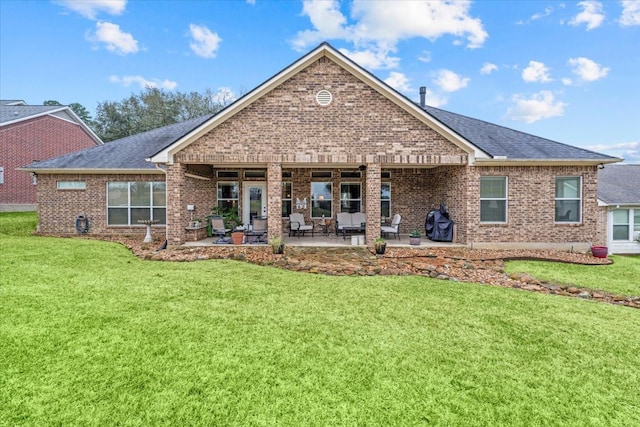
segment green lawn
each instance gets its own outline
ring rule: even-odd
[[[238,262],[213,260],[184,263],[141,261],[119,244],[89,240],[30,237],[36,219],[33,214],[0,214],[0,425],[261,425],[394,425],[533,426],[538,425],[621,426],[640,425],[640,310],[574,299],[487,286],[433,280],[420,277],[332,277],[297,273]]]
[[[634,296],[640,296],[640,255],[628,256],[612,255],[608,257],[613,260],[613,264],[607,265],[585,266],[572,264],[554,263],[539,261],[510,261],[506,263],[505,271],[509,273],[518,273],[525,272],[537,278],[561,284],[570,284],[597,290],[603,290],[616,294]]]

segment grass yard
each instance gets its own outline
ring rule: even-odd
[[[510,261],[506,263],[505,271],[509,273],[525,272],[536,278],[563,284],[570,284],[597,290],[602,290],[619,295],[640,296],[640,255],[628,256],[612,255],[608,257],[614,262],[610,265],[584,266],[572,264],[554,263],[538,261]]]
[[[33,237],[34,214],[0,214],[0,425],[129,425],[210,425],[265,426],[388,425],[523,426],[548,425],[591,426],[627,426],[640,424],[640,310],[581,300],[480,285],[440,281],[421,277],[334,277],[297,273],[231,261],[216,260],[181,263],[141,261],[121,245],[91,240]]]

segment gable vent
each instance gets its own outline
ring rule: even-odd
[[[322,90],[317,93],[316,98],[317,103],[322,106],[326,106],[330,104],[332,100],[332,94],[328,91],[326,90]]]

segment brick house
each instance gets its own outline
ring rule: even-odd
[[[0,211],[22,211],[35,210],[36,198],[36,180],[34,176],[16,169],[21,166],[36,161],[43,160],[102,144],[98,136],[67,106],[43,106],[27,105],[24,101],[12,100],[2,100],[0,104]]]
[[[267,216],[269,237],[286,233],[290,212],[302,213],[308,221],[335,217],[340,211],[358,211],[366,214],[366,240],[369,244],[380,232],[381,217],[402,214],[401,234],[424,229],[426,213],[444,203],[457,226],[455,242],[475,247],[588,247],[589,242],[604,241],[596,198],[598,166],[622,160],[542,138],[410,101],[326,43],[322,44],[217,114],[172,125],[22,168],[38,174],[39,228],[41,233],[75,233],[73,218],[81,213],[92,219],[91,233],[129,233],[139,226],[136,219],[154,217],[166,231],[168,245],[178,245],[193,237],[185,227],[194,216],[204,218],[215,206],[236,208],[246,224],[252,216]]]

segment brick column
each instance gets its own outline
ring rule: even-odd
[[[268,205],[267,209],[268,225],[268,236],[269,240],[277,236],[281,236],[283,232],[282,231],[282,170],[281,163],[269,163],[267,170],[267,189]]]
[[[185,167],[179,163],[168,164],[166,168],[166,195],[167,199],[166,216],[166,234],[168,246],[178,246],[182,244],[186,241],[186,236],[184,228],[188,223],[186,206],[183,202],[183,193],[182,189],[185,178]]]
[[[375,238],[380,236],[381,199],[381,166],[377,163],[368,163],[366,173],[366,245],[372,245]]]

